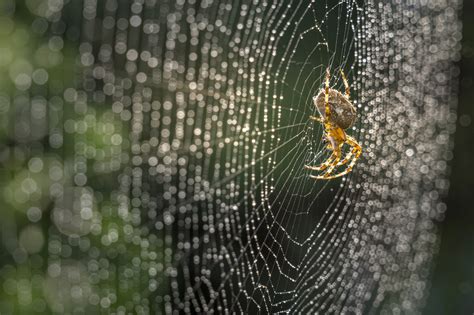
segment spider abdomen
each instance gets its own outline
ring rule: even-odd
[[[356,119],[356,110],[352,103],[347,99],[345,95],[338,91],[334,89],[329,89],[329,98],[330,118],[330,122],[335,125],[343,129],[347,129],[353,125]],[[315,106],[316,106],[321,116],[325,118],[325,93],[324,88],[317,96],[313,98]]]

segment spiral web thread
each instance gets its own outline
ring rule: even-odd
[[[64,174],[72,174],[61,193],[53,194],[54,205],[47,243],[69,248],[72,253],[68,259],[49,250],[48,277],[51,288],[70,281],[82,290],[78,296],[72,288],[55,292],[62,299],[48,298],[54,312],[81,310],[149,313],[200,312],[275,313],[418,313],[426,298],[432,259],[438,245],[437,225],[446,208],[441,199],[450,185],[447,178],[455,121],[457,68],[452,65],[459,57],[460,25],[458,19],[459,1],[379,1],[329,0],[295,1],[140,0],[128,1],[83,1],[76,89],[68,88],[63,95],[63,133],[72,135],[64,145],[74,148],[73,161],[64,161]],[[311,99],[323,86],[325,68],[331,69],[331,87],[344,90],[338,69],[345,71],[351,86],[351,98],[358,111],[358,122],[347,131],[363,146],[363,154],[352,172],[343,178],[324,182],[310,179],[303,165],[320,163],[330,154],[321,139],[322,127],[307,118],[317,113]],[[108,140],[99,147],[87,134],[91,129],[105,133]],[[72,3],[64,6],[63,17],[80,12]]]

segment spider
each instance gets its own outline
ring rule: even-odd
[[[319,112],[321,117],[310,116],[310,119],[321,123],[324,128],[323,141],[327,142],[327,148],[332,151],[331,156],[324,162],[317,166],[313,166],[305,165],[305,168],[314,171],[326,171],[320,175],[316,176],[310,175],[311,178],[318,179],[333,179],[345,175],[351,171],[362,152],[362,148],[355,139],[346,134],[344,130],[352,126],[356,119],[356,110],[350,100],[350,88],[343,71],[340,71],[345,88],[345,95],[338,91],[329,87],[330,79],[330,70],[326,69],[325,86],[313,100],[316,107]],[[344,143],[348,144],[353,149],[341,161],[342,149]],[[346,164],[349,163],[346,169],[336,174],[333,173],[338,167]]]

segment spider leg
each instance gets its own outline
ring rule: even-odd
[[[340,71],[345,88],[345,93],[348,100],[350,99],[350,87],[345,75],[342,69],[340,69]]]
[[[334,158],[325,168],[328,167],[328,170],[322,175],[317,176],[311,175],[310,176],[311,178],[318,179],[328,179],[331,177],[330,176],[336,167],[340,159],[341,155],[341,145],[338,145],[333,152]]]
[[[308,117],[312,120],[313,120],[317,122],[323,123],[323,119],[320,117],[312,116]]]
[[[325,115],[324,120],[328,122],[330,121],[330,115],[331,115],[330,111],[329,102],[329,91],[330,77],[330,73],[329,68],[326,69],[325,86]]]
[[[321,164],[317,166],[313,166],[305,165],[304,168],[309,170],[316,171],[321,171],[326,169],[327,168],[331,165],[332,165],[336,157],[336,153],[334,150],[333,152],[329,158],[324,162]]]
[[[340,160],[341,156],[341,147],[340,147],[336,150],[335,150],[337,153],[336,157],[333,162],[328,169],[322,176],[324,178],[326,178],[332,174],[336,168]]]
[[[358,147],[354,145],[351,143],[347,142],[347,140],[346,139],[347,144],[349,144],[352,148],[352,149],[345,157],[345,158],[340,161],[337,166],[341,166],[346,164],[351,160],[353,155],[355,155],[359,150],[360,152],[360,146]]]
[[[352,171],[352,169],[359,158],[362,152],[362,148],[361,147],[353,137],[347,136],[346,143],[347,143],[354,148],[355,152],[352,159],[347,168],[343,171],[335,175],[332,175],[328,177],[325,177],[325,179],[331,179],[343,176],[347,174]]]

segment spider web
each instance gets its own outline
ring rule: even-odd
[[[433,255],[438,247],[437,224],[446,209],[442,199],[448,187],[447,174],[455,120],[455,82],[458,72],[452,63],[458,59],[460,28],[457,16],[460,1],[431,1],[391,2],[343,0],[281,1],[172,0],[97,1],[87,0],[83,2],[77,89],[67,89],[63,99],[74,108],[73,119],[87,123],[96,116],[96,128],[108,132],[108,140],[96,155],[89,154],[89,148],[99,149],[85,133],[76,133],[70,138],[74,151],[74,182],[57,201],[49,238],[73,247],[77,260],[50,256],[48,266],[61,266],[61,280],[79,273],[83,299],[55,301],[55,311],[82,309],[148,313],[208,313],[339,313],[418,312],[425,302]],[[359,113],[356,125],[346,131],[361,144],[364,153],[352,172],[343,178],[329,181],[313,180],[303,165],[322,163],[330,153],[321,140],[322,126],[307,119],[317,113],[312,100],[322,87],[326,67],[331,70],[331,87],[343,91],[339,68],[345,72],[351,87],[351,98]],[[61,211],[70,207],[76,223],[64,219]],[[67,5],[63,15],[74,14]]]

